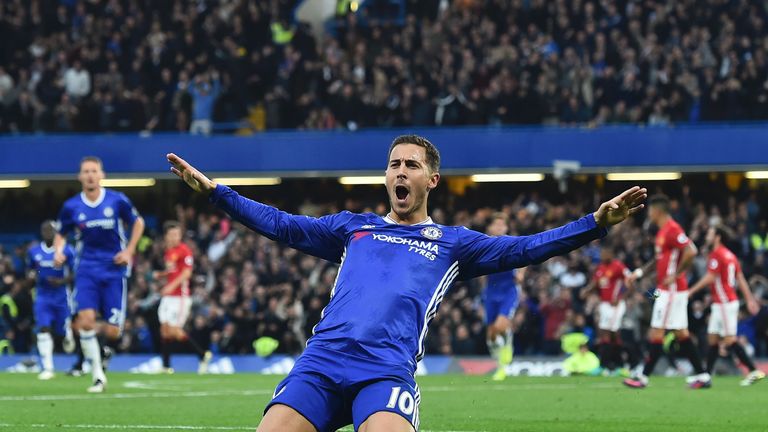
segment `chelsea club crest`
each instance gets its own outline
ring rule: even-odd
[[[443,234],[441,230],[435,227],[425,227],[420,232],[422,236],[427,238],[431,240],[435,240],[440,238]]]

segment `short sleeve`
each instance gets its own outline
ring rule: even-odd
[[[56,224],[56,228],[59,234],[63,236],[67,236],[70,232],[71,233],[75,225],[72,209],[66,204],[60,210]]]
[[[686,247],[691,241],[685,233],[681,228],[677,227],[677,228],[669,231],[668,236],[666,240],[666,244],[670,247],[674,249],[682,249]]]
[[[191,250],[187,247],[184,248],[184,253],[182,257],[180,257],[180,268],[185,269],[191,269],[193,268],[194,260]]]
[[[129,199],[126,195],[122,193],[118,193],[117,208],[118,206],[118,214],[121,220],[131,226],[140,216],[138,212]]]
[[[711,273],[715,273],[717,272],[719,267],[719,263],[717,259],[713,256],[710,256],[708,260],[707,267],[709,272]]]

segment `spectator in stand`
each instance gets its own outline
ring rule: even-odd
[[[160,224],[166,218],[180,220],[185,238],[197,263],[190,281],[193,309],[188,331],[199,344],[215,352],[253,353],[253,340],[268,335],[278,340],[277,353],[297,354],[304,346],[329,299],[337,267],[286,249],[254,234],[218,214],[199,212],[196,205],[180,205],[157,213]],[[739,326],[760,357],[768,354],[766,307],[768,295],[764,251],[765,188],[750,190],[751,184],[742,184],[743,190],[729,190],[724,179],[713,181],[706,175],[686,180],[686,188],[669,187],[668,194],[675,198],[674,214],[699,246],[710,224],[722,223],[734,232],[734,253],[739,257],[756,298],[763,298],[764,313],[753,319],[744,319]],[[574,252],[568,257],[529,267],[521,288],[520,306],[515,318],[515,355],[559,354],[559,338],[564,331],[577,330],[589,334],[595,330],[595,298],[587,298],[582,305],[571,302],[567,273],[590,273],[595,265],[593,247]],[[431,217],[442,223],[471,226],[482,223],[497,210],[509,214],[510,234],[520,235],[556,226],[584,211],[596,197],[590,184],[582,188],[575,183],[567,200],[542,183],[542,189],[520,194],[513,202],[484,187],[469,188],[460,201],[448,190],[440,191]],[[427,354],[486,354],[480,286],[476,281],[457,283],[445,296],[426,342]],[[119,349],[129,352],[154,352],[159,342],[156,315],[160,285],[146,276],[163,267],[159,233],[152,237],[155,245],[138,252],[130,284],[126,332]],[[24,274],[24,246],[0,252],[0,297],[10,296],[18,307],[18,315],[10,317],[8,306],[0,306],[0,327],[18,352],[28,352],[32,346],[31,293],[15,282]],[[654,255],[653,235],[642,228],[642,219],[615,228],[606,240],[616,249],[616,254],[631,270]],[[636,364],[651,304],[642,293],[651,287],[644,281],[627,301],[628,307],[622,326],[622,338],[626,343],[626,361]],[[8,192],[0,195],[0,214],[11,215],[4,226],[13,227],[21,220],[32,220],[56,212],[56,197],[30,201],[25,195]],[[345,208],[357,211],[376,211],[380,203],[367,197],[339,202],[293,202],[287,183],[273,196],[305,214],[324,215]],[[705,292],[690,301],[696,307],[691,322],[704,321],[712,298]],[[691,278],[697,279],[706,271],[706,260],[702,256],[694,263]],[[331,185],[318,188],[318,196],[328,196]],[[494,208],[474,207],[475,203],[486,203],[495,199]],[[162,196],[155,196],[153,202],[175,201]],[[136,203],[142,211],[152,203]]]
[[[724,9],[721,0],[662,2],[566,2],[489,0],[482,2],[407,1],[404,20],[393,20],[385,9],[362,3],[359,12],[337,16],[326,31],[290,21],[294,1],[263,0],[200,3],[199,7],[187,8],[182,0],[163,2],[94,1],[62,3],[47,13],[37,0],[1,2],[0,17],[15,37],[6,39],[0,54],[0,105],[7,109],[19,96],[13,85],[25,81],[26,90],[44,106],[34,131],[54,131],[58,124],[51,117],[64,91],[80,109],[72,121],[77,131],[103,130],[91,113],[131,92],[123,102],[149,114],[148,118],[128,119],[118,130],[189,130],[192,119],[235,121],[260,111],[266,118],[253,118],[260,128],[364,128],[376,126],[526,124],[566,125],[645,124],[657,126],[704,121],[768,120],[768,50],[763,42],[768,35],[768,9],[760,2],[735,2]],[[191,107],[167,102],[170,92],[160,84],[165,69],[173,77],[202,75],[212,68],[221,72],[221,91],[211,116],[196,117]],[[171,110],[159,117],[159,105]],[[0,129],[10,130],[10,123],[2,122]]]
[[[83,66],[80,60],[75,60],[72,67],[66,70],[63,77],[65,91],[69,98],[76,102],[85,97],[91,92],[91,77],[89,72],[83,68]]]
[[[218,72],[214,70],[210,73],[202,74],[196,76],[193,84],[190,84],[187,90],[192,98],[192,120],[190,128],[190,133],[194,135],[199,134],[210,135],[212,131],[212,119],[215,101],[219,95],[221,86]]]

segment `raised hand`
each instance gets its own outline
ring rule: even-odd
[[[625,191],[621,194],[601,204],[599,208],[594,214],[595,220],[600,227],[609,227],[619,223],[626,219],[644,207],[642,203],[647,197],[647,189],[636,186]]]
[[[170,170],[182,179],[194,190],[201,193],[209,193],[218,185],[196,169],[183,159],[173,153],[167,154],[167,159],[171,166]]]

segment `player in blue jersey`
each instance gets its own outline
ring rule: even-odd
[[[241,196],[229,188],[211,180],[175,154],[167,155],[172,171],[196,191],[208,194],[211,202],[254,231],[301,251],[340,264],[330,300],[304,351],[289,374],[277,387],[257,432],[299,432],[332,431],[350,423],[360,432],[407,432],[418,430],[420,393],[414,377],[418,362],[423,356],[427,328],[447,290],[457,278],[467,279],[541,262],[554,255],[566,253],[606,234],[608,226],[618,223],[643,207],[646,190],[636,187],[601,205],[597,211],[562,227],[535,235],[520,237],[491,237],[465,228],[435,224],[427,214],[427,196],[439,183],[439,152],[429,141],[419,136],[409,135],[396,138],[390,148],[385,181],[392,210],[385,216],[344,212],[318,218],[292,215]]]
[[[34,311],[37,333],[37,344],[42,366],[42,372],[37,377],[42,380],[48,380],[54,377],[53,357],[54,345],[54,335],[71,339],[72,335],[69,325],[70,310],[70,286],[73,279],[72,264],[74,257],[74,251],[70,246],[65,247],[63,252],[68,261],[62,266],[56,267],[54,263],[54,241],[56,230],[54,221],[44,221],[41,227],[42,242],[30,248],[27,254],[28,267],[31,271],[30,277],[34,280],[35,292]],[[66,343],[71,346],[74,342]]]
[[[487,329],[486,335],[488,348],[493,358],[497,359],[499,365],[492,378],[495,382],[505,380],[507,366],[512,363],[513,353],[513,330],[512,319],[517,308],[519,295],[517,282],[521,281],[524,276],[524,269],[512,270],[490,274],[485,277],[485,288],[482,296],[485,309],[485,318]],[[503,213],[495,213],[492,217],[486,231],[488,235],[495,237],[507,235],[509,228],[507,215]]]
[[[66,201],[59,214],[59,231],[55,240],[55,261],[58,266],[64,264],[67,258],[64,252],[67,236],[74,232],[77,243],[75,270],[75,299],[77,315],[76,323],[84,357],[91,362],[93,373],[93,384],[87,392],[100,393],[106,389],[107,380],[102,365],[102,357],[97,335],[103,336],[107,340],[115,341],[120,337],[126,313],[127,279],[135,250],[144,228],[144,222],[128,198],[122,193],[103,188],[100,183],[104,176],[101,159],[94,157],[86,157],[81,162],[78,178],[82,185],[82,192]],[[101,315],[103,322],[97,326],[97,314]],[[130,238],[126,239],[126,232],[130,232]]]

